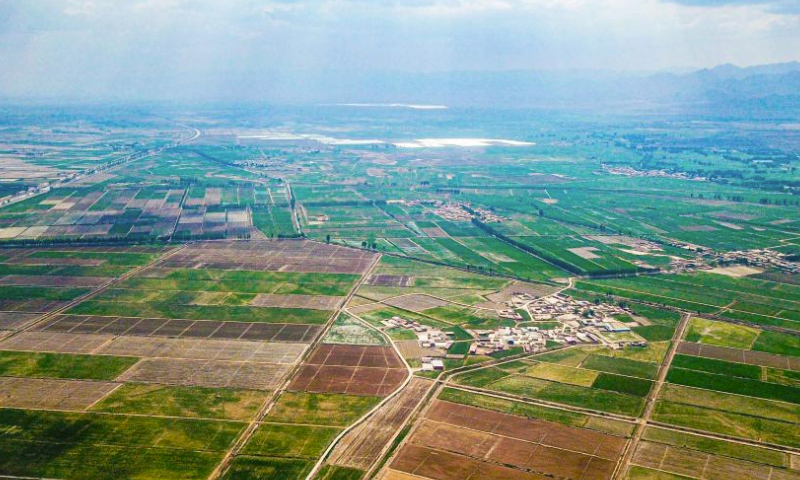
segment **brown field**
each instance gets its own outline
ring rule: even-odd
[[[431,387],[431,381],[420,378],[413,378],[400,394],[393,398],[378,410],[373,416],[343,437],[331,453],[328,462],[332,464],[366,470],[378,460],[384,450],[422,400],[426,391]]]
[[[237,322],[225,322],[198,320],[164,319],[146,319],[135,317],[112,317],[59,315],[36,327],[37,330],[52,332],[86,333],[179,338],[195,338],[257,340],[266,340],[276,342],[310,342],[319,331],[320,325],[268,324]]]
[[[449,302],[423,294],[410,294],[391,298],[390,298],[383,301],[385,304],[406,310],[417,312],[436,307],[449,305]]]
[[[798,371],[800,371],[800,358],[779,355],[762,352],[694,343],[684,341],[679,344],[678,352],[684,354],[709,358],[769,367]]]
[[[27,313],[46,313],[64,307],[70,303],[67,301],[50,301],[38,299],[36,300],[6,300],[0,299],[0,311]]]
[[[339,366],[364,367],[389,368],[404,368],[402,361],[398,358],[395,352],[391,347],[379,346],[366,346],[344,345],[324,344],[317,347],[309,358],[306,363],[312,365]]]
[[[226,362],[209,360],[159,359],[146,359],[139,362],[120,376],[118,381],[168,384],[175,385],[211,387],[216,388],[236,388],[262,390],[270,390],[277,386],[289,370],[290,366],[285,364]]]
[[[162,263],[161,267],[172,268],[204,268],[282,271],[292,272],[347,273],[356,274],[365,272],[375,259],[375,254],[354,249],[299,240],[270,240],[243,242],[232,241],[226,242],[210,242],[194,245],[183,250]]]
[[[53,409],[66,410],[84,410],[116,388],[120,384],[109,382],[97,382],[49,379],[0,377],[0,407],[7,408]]]
[[[0,278],[0,285],[36,286],[57,287],[98,287],[113,279],[106,277],[73,276],[41,275],[7,275]]]
[[[440,401],[436,401],[428,411],[426,416],[409,441],[410,445],[458,455],[478,461],[504,465],[550,477],[580,480],[603,480],[610,479],[626,442],[625,438],[539,420],[533,420]],[[393,463],[392,468],[410,473],[415,473]]]
[[[173,358],[266,363],[293,363],[297,361],[307,346],[303,344],[279,343],[249,342],[234,340],[210,340],[161,338],[124,336],[116,338],[98,350],[98,354],[124,356]]]
[[[344,297],[334,296],[310,295],[284,294],[258,294],[250,303],[250,305],[262,307],[301,308],[321,310],[335,310],[341,303]]]
[[[95,352],[101,347],[113,339],[112,335],[87,335],[66,333],[36,332],[22,332],[0,342],[0,350],[31,351],[66,353],[75,353],[90,354]]]
[[[0,330],[16,330],[22,328],[41,316],[37,314],[33,314],[12,312],[0,312]]]
[[[779,478],[783,480],[795,480],[800,479],[800,472],[793,472],[768,466],[736,459],[728,458],[682,448],[644,441],[638,444],[632,463],[646,468],[655,469],[706,480],[728,479],[745,480],[774,480]]]
[[[315,365],[303,365],[289,387],[290,390],[320,393],[338,393],[358,395],[381,396],[386,396],[396,389],[405,379],[408,373],[405,369],[395,368],[391,369],[385,368]]]
[[[421,229],[423,233],[428,236],[434,238],[448,237],[447,233],[439,227],[433,227],[431,228],[423,228]]]
[[[406,445],[390,465],[392,469],[435,480],[462,480],[466,479],[497,480],[543,480],[553,478],[467,458],[463,456],[434,450],[413,445]]]
[[[418,340],[404,340],[394,342],[403,357],[407,359],[418,359],[427,356],[441,356],[442,354],[437,350],[430,348],[421,347]]]
[[[535,419],[530,419],[437,400],[427,412],[426,418],[438,422],[501,435],[530,442],[539,443],[546,446],[564,449],[615,461],[624,449],[626,438]]]

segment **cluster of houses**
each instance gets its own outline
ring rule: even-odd
[[[515,294],[508,303],[515,308],[526,308],[533,320],[547,320],[574,321],[583,318],[605,318],[630,313],[628,308],[612,304],[602,303],[596,304],[588,301],[575,299],[568,295],[561,293],[538,298],[534,298],[526,294]]]
[[[600,344],[613,348],[628,346],[641,347],[646,345],[646,341],[639,336],[631,334],[633,322],[625,323],[616,319],[615,315],[630,314],[630,309],[618,305],[577,300],[561,293],[539,298],[526,293],[514,293],[506,303],[510,308],[504,312],[520,317],[516,310],[526,310],[533,320],[547,322],[547,329],[534,322],[491,329],[477,329],[467,330],[473,338],[469,350],[470,355],[487,355],[500,351],[518,348],[527,353],[541,352],[553,345]],[[452,333],[411,320],[396,316],[382,321],[384,327],[406,329],[414,332],[420,348],[425,349],[426,355],[421,358],[422,370],[444,370],[444,358],[462,358],[464,355],[447,353],[455,342]],[[558,322],[554,329],[552,321]]]
[[[754,249],[752,250],[747,250],[724,252],[717,255],[716,262],[723,264],[727,263],[740,264],[754,267],[773,268],[780,270],[787,273],[800,273],[800,263],[794,260],[794,257],[769,249]]]

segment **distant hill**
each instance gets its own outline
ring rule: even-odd
[[[633,74],[604,71],[539,71],[461,72],[420,74],[378,75],[338,82],[335,75],[326,77],[325,101],[350,102],[356,100],[366,102],[407,102],[444,104],[452,106],[492,106],[596,109],[612,108],[646,112],[652,110],[725,116],[790,117],[800,117],[800,62],[743,67],[728,64],[684,73]],[[316,90],[310,84],[308,92]]]

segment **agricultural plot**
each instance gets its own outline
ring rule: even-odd
[[[624,279],[580,281],[576,284],[578,289],[599,294],[611,294],[620,297],[677,307],[687,311],[711,314],[757,325],[767,325],[800,331],[800,286],[746,277],[736,278],[710,273],[698,273],[693,275],[661,275],[657,277],[640,277]]]
[[[644,441],[638,444],[632,460],[634,467],[627,478],[631,479],[648,478],[661,472],[680,478],[707,480],[722,478],[748,479],[752,480],[776,478],[787,480],[794,480],[800,478],[800,472],[793,468],[792,457],[785,453],[764,448],[705,438],[700,436],[650,427],[644,431]]]
[[[797,404],[800,394],[800,384],[796,357],[750,350],[764,333],[770,334],[759,344],[767,347],[793,341],[795,337],[746,327],[702,320],[692,320],[685,341],[681,343],[666,378],[669,385],[660,393],[653,418],[658,422],[779,445],[798,447],[800,440],[796,434],[800,411]]]
[[[100,247],[78,248],[63,247],[38,249],[16,248],[3,250],[0,260],[0,332],[21,330],[43,315],[64,307],[77,298],[107,284],[119,276],[156,259],[162,252],[160,248],[138,247]]]
[[[264,420],[249,439],[223,476],[228,479],[245,479],[249,478],[272,479],[296,478],[309,473],[317,459],[332,441],[344,428],[367,412],[379,399],[375,397],[328,394],[300,393],[287,392],[282,395]]]
[[[294,378],[289,388],[293,391],[301,391],[319,393],[342,393],[358,395],[385,396],[394,391],[407,378],[407,371],[391,347],[323,344],[314,351]]]
[[[461,385],[603,412],[637,416],[643,407],[645,398],[649,393],[658,368],[659,358],[649,358],[645,352],[629,350],[632,355],[625,355],[626,351],[594,347],[580,347],[538,355],[534,357],[471,372],[454,377],[455,382]]]
[[[9,412],[20,412],[16,424],[3,425],[4,431],[25,431],[35,415],[48,416],[68,430],[52,428],[40,437],[1,436],[0,449],[27,460],[19,462],[0,461],[0,475],[86,479],[107,478],[124,479],[207,478],[246,426],[284,380],[374,257],[329,246],[288,241],[271,241],[261,245],[243,242],[183,247],[178,254],[159,259],[160,249],[142,247],[116,248],[10,249],[0,264],[0,280],[5,302],[29,294],[16,288],[40,290],[40,296],[55,304],[49,311],[101,286],[103,291],[35,324],[30,324],[49,310],[8,311],[3,325],[18,330],[0,340],[0,417]],[[386,347],[336,346],[346,348],[378,348],[374,352],[361,351],[353,363],[352,387],[358,394],[315,398],[302,408],[319,416],[319,426],[289,425],[277,415],[293,404],[281,401],[274,411],[276,416],[260,427],[242,453],[242,458],[283,468],[290,463],[302,471],[340,431],[378,401],[369,391],[385,395],[405,379],[406,370]],[[319,367],[346,365],[352,360],[349,351],[320,359]],[[108,283],[137,267],[147,267],[109,287]],[[128,439],[102,437],[103,427],[118,436],[127,431]],[[74,429],[60,440],[45,437]],[[137,440],[146,431],[153,431],[152,440]],[[327,419],[341,418],[342,424],[324,425]],[[92,462],[92,468],[80,470],[83,462]],[[41,441],[60,447],[41,448]],[[85,424],[91,426],[85,435],[80,432]],[[342,335],[360,334],[346,329]]]
[[[391,478],[394,471],[401,472],[424,478],[454,480],[476,476],[482,478],[542,479],[554,477],[572,479],[610,479],[627,441],[625,437],[567,425],[554,421],[508,414],[447,401],[437,400],[431,405],[403,448],[391,463],[388,475],[382,478]]]
[[[415,409],[419,407],[432,383],[428,380],[414,377],[399,395],[390,400],[366,421],[344,436],[333,450],[327,460],[327,464],[361,470],[367,470],[378,461],[384,449],[388,447],[391,441],[398,433]]]
[[[192,419],[172,419],[140,416],[53,412],[0,408],[0,423],[5,433],[0,440],[4,454],[0,460],[0,470],[4,475],[84,479],[105,479],[134,478],[156,479],[171,478],[202,479],[208,476],[245,425],[241,423]]]

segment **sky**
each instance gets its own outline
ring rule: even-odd
[[[156,98],[160,96],[245,96],[267,90],[302,89],[305,84],[318,86],[330,77],[340,86],[360,76],[448,72],[494,72],[512,70],[602,70],[640,72],[707,67],[728,63],[744,66],[800,60],[800,0],[237,0],[0,0],[0,97],[83,97]]]

